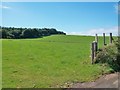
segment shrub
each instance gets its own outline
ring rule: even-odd
[[[100,50],[102,51],[98,51],[98,53],[96,57],[96,63],[106,63],[115,71],[120,71],[120,58],[119,60],[120,56],[120,53],[118,49],[119,46],[120,48],[120,43],[118,43],[118,41],[117,41],[112,44],[108,44],[110,45],[105,46]]]

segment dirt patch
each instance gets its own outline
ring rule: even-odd
[[[95,81],[93,82],[77,83],[73,84],[72,88],[118,88],[118,73],[114,73],[112,74],[104,75]]]

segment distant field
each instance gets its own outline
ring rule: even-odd
[[[2,40],[2,58],[3,58],[2,62],[3,68],[2,67],[3,73],[2,79],[2,84],[4,88],[10,88],[8,87],[15,88],[17,87],[22,88],[26,87],[30,88],[34,87],[37,88],[60,87],[60,86],[65,87],[67,87],[66,83],[82,82],[86,81],[90,81],[94,80],[98,77],[104,72],[107,72],[108,69],[101,66],[97,64],[93,65],[91,65],[90,58],[90,45],[93,40],[94,42],[94,37],[90,36],[79,36],[65,35],[67,36],[61,35],[52,35],[54,36],[43,37],[45,38],[29,39],[16,39]],[[99,46],[102,47],[103,43],[102,37],[100,37],[99,40]],[[107,36],[107,43],[109,38]]]

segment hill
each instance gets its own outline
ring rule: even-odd
[[[91,36],[84,36],[64,35],[52,35],[54,36],[49,36],[41,38],[33,39],[6,39],[2,40],[3,62],[2,60],[3,70],[2,82],[3,88],[10,88],[8,87],[14,88],[18,87],[20,88],[24,88],[26,87],[31,88],[36,87],[34,88],[39,88],[60,87],[67,87],[71,86],[72,83],[79,82],[92,81],[94,80],[104,73],[108,72],[108,68],[102,66],[98,64],[91,65],[90,56],[90,46],[91,42],[95,39]],[[99,41],[102,42],[102,37],[100,37]],[[102,46],[102,43],[99,43],[99,46]],[[108,36],[107,39],[109,39]]]

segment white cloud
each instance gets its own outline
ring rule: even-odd
[[[69,35],[83,35],[83,33],[81,32],[65,32]]]
[[[2,5],[0,5],[0,8],[3,9],[10,9],[11,7],[6,6]]]
[[[109,33],[113,33],[113,35],[118,35],[118,27],[114,27],[110,28],[101,28],[89,30],[88,33],[90,35],[100,34],[101,35],[104,33],[106,33],[106,35],[109,35]]]
[[[96,34],[100,35],[100,36],[104,33],[106,33],[106,35],[109,35],[109,33],[113,33],[114,36],[118,36],[118,27],[117,26],[115,27],[109,28],[105,28],[91,29],[86,31],[80,32],[69,32],[66,34],[71,35],[87,35],[94,36]]]
[[[115,11],[116,13],[120,14],[120,5],[119,4],[115,4],[117,5],[114,5]]]

